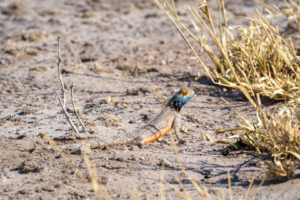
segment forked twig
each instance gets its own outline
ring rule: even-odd
[[[86,130],[84,124],[81,119],[78,113],[78,112],[75,107],[74,99],[73,92],[74,82],[72,82],[71,88],[71,92],[72,104],[74,111],[82,127],[84,132],[86,132]]]
[[[72,128],[74,129],[77,134],[78,134],[78,131],[76,127],[72,121],[67,111],[65,103],[66,103],[65,92],[64,84],[63,81],[61,73],[61,69],[60,64],[61,60],[60,47],[60,37],[58,37],[58,50],[57,48],[58,54],[58,64],[57,62],[58,70],[58,78],[60,81],[62,89],[61,89],[62,91],[63,99],[62,101],[60,97],[58,97],[58,98],[65,115]]]

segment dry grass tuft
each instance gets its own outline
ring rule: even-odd
[[[49,68],[45,66],[38,66],[31,68],[29,71],[44,72],[49,71]]]
[[[4,126],[6,123],[10,121],[16,123],[14,124],[18,124],[24,120],[22,118],[10,115],[4,118],[0,119],[0,126]]]
[[[172,7],[169,3],[165,2],[165,8],[175,17],[177,21],[207,53],[215,64],[215,69],[210,70],[206,67],[204,67],[209,74],[219,80],[217,84],[240,89],[243,87],[250,93],[254,92],[266,96],[277,99],[290,99],[295,97],[300,93],[299,88],[299,79],[300,75],[299,62],[297,51],[294,47],[290,37],[286,38],[279,34],[278,27],[274,27],[256,8],[257,18],[248,18],[250,22],[250,27],[244,27],[239,25],[235,26],[227,26],[226,11],[220,3],[219,16],[219,34],[215,29],[215,25],[205,0],[198,8],[198,10],[193,10],[188,8],[194,18],[192,22],[199,35],[195,35],[179,20],[174,3]],[[204,30],[214,42],[219,52],[219,53],[214,52],[211,47],[207,44],[207,38],[204,34]],[[233,31],[238,31],[240,36],[233,38]],[[221,17],[224,21],[225,25],[223,28]],[[297,23],[299,21],[295,18]]]
[[[235,135],[220,141],[213,141],[212,138],[207,138],[213,142],[223,143],[232,145],[231,138],[240,138],[241,141],[257,151],[266,151],[271,153],[274,158],[274,162],[265,162],[266,172],[269,178],[291,177],[295,168],[300,166],[300,159],[299,114],[299,110],[296,106],[300,101],[299,79],[300,75],[299,60],[297,51],[294,47],[291,37],[286,38],[280,35],[278,31],[278,27],[275,27],[256,9],[257,18],[247,18],[250,22],[250,27],[236,26],[227,26],[227,16],[223,0],[218,1],[219,9],[219,17],[218,34],[209,8],[205,0],[199,5],[198,9],[193,10],[188,7],[190,12],[193,17],[192,22],[198,35],[194,35],[179,19],[174,2],[171,4],[165,1],[164,6],[155,0],[159,7],[163,10],[193,51],[200,66],[204,68],[214,83],[224,86],[235,88],[241,90],[256,110],[257,114],[258,123],[251,123],[235,111],[238,116],[245,122],[237,128],[218,130],[219,132],[242,130],[243,134]],[[215,68],[211,70],[204,64],[177,24],[178,24],[201,46],[210,57],[215,64]],[[268,117],[261,109],[260,95],[283,100],[290,100],[286,105],[278,106]],[[204,34],[205,31],[214,42],[219,52],[215,53],[211,47],[207,44],[208,39]],[[291,14],[294,18],[297,24],[300,18],[300,12],[294,13],[287,3]],[[233,38],[233,31],[237,31],[240,33],[238,37]],[[270,18],[273,14],[267,10]],[[221,26],[224,21],[225,26]],[[213,81],[218,78],[217,82]]]
[[[19,170],[22,171],[26,173],[33,172],[40,172],[44,170],[46,168],[40,164],[42,163],[38,163],[27,161],[22,161],[19,166]]]
[[[23,115],[28,115],[37,113],[39,110],[38,108],[34,107],[24,107],[21,112],[20,114]]]

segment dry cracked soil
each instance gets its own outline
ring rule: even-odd
[[[240,91],[214,85],[210,79],[205,76],[196,81],[197,74],[205,74],[195,60],[191,51],[168,19],[152,0],[26,0],[22,1],[0,0],[0,7],[0,144],[0,199],[152,199],[182,199],[177,193],[186,191],[196,199],[202,199],[190,180],[180,169],[169,137],[170,133],[163,137],[166,143],[153,142],[140,147],[119,145],[92,150],[87,157],[67,151],[35,150],[35,148],[51,145],[41,133],[45,133],[58,144],[69,144],[137,128],[143,125],[161,109],[161,100],[165,100],[182,87],[188,87],[194,90],[196,94],[181,111],[183,127],[187,127],[191,135],[183,134],[187,144],[177,144],[179,155],[183,166],[194,180],[206,186],[212,198],[217,199],[219,193],[229,200],[228,180],[227,173],[230,172],[233,200],[245,195],[252,177],[254,180],[254,188],[250,194],[251,198],[265,175],[262,168],[255,165],[252,161],[272,160],[269,154],[246,150],[228,151],[223,144],[214,145],[203,137],[204,134],[210,134],[215,140],[226,136],[214,134],[218,128],[235,127],[242,121],[221,98],[225,99],[243,116],[249,120],[257,121],[255,111]],[[255,199],[300,199],[297,172],[294,178],[288,179],[265,181]],[[75,124],[79,124],[72,110],[70,85],[74,82],[74,100],[82,120],[86,126],[87,133],[76,133],[72,130],[63,113],[58,100],[62,95],[57,70],[57,36],[61,37],[61,65],[67,101],[66,105]],[[247,27],[249,21],[244,18],[234,18],[234,16],[255,16],[255,8],[262,9],[260,5],[248,0],[225,0],[230,25],[240,24]],[[297,42],[299,38],[296,25],[284,17],[273,19],[281,32],[291,34]],[[197,7],[198,1],[178,1],[176,3],[180,17],[188,27],[192,27],[186,5]],[[92,176],[87,171],[91,165],[93,172],[99,183],[101,193],[95,193],[91,184]],[[198,45],[192,42],[203,61],[209,66],[214,66],[209,58]],[[262,108],[267,111],[279,103],[265,97]],[[218,19],[217,8],[217,1],[207,1],[211,7],[214,20]],[[285,6],[283,1],[264,1],[279,6]],[[161,182],[158,176],[163,176],[168,184]],[[163,160],[166,164],[164,172],[161,166]],[[181,182],[183,187],[179,185],[178,178]],[[208,44],[214,45],[209,39]],[[156,91],[160,87],[161,93]]]

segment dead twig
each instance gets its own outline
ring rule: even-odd
[[[58,70],[58,78],[60,81],[62,89],[60,90],[62,90],[63,100],[64,105],[66,102],[65,93],[63,79],[62,81],[61,69],[60,64],[61,60],[60,45],[60,37],[58,37],[58,50],[57,48],[58,56],[58,64],[57,62]]]
[[[71,88],[71,92],[72,104],[74,111],[78,119],[78,120],[80,123],[82,127],[84,132],[86,132],[85,126],[81,119],[75,106],[73,92],[74,82],[72,82]]]
[[[58,64],[57,62],[58,70],[58,78],[60,81],[62,89],[63,100],[62,101],[60,97],[58,97],[58,98],[65,115],[72,128],[74,129],[77,134],[78,134],[78,131],[76,127],[72,121],[67,111],[65,103],[66,103],[65,92],[64,85],[61,73],[61,69],[60,64],[61,60],[60,47],[60,37],[58,37],[58,50],[57,48],[58,54]]]

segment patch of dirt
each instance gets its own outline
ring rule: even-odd
[[[200,197],[192,183],[180,169],[168,135],[162,137],[167,143],[153,142],[140,147],[134,146],[128,147],[121,145],[111,146],[100,149],[92,149],[88,157],[65,151],[61,154],[56,151],[43,150],[33,151],[36,147],[49,146],[49,141],[38,134],[45,132],[59,144],[66,144],[82,142],[86,139],[116,134],[124,129],[131,130],[143,126],[161,107],[161,100],[165,101],[182,87],[188,87],[194,90],[196,94],[181,112],[183,127],[188,127],[188,131],[191,135],[183,134],[186,144],[177,145],[183,166],[194,180],[210,186],[209,191],[214,200],[221,191],[228,197],[228,185],[227,172],[230,172],[234,200],[244,196],[253,176],[255,188],[265,176],[261,168],[256,166],[251,161],[271,160],[270,156],[250,151],[227,151],[223,145],[213,145],[201,136],[206,133],[212,135],[214,139],[224,137],[214,133],[219,128],[234,127],[242,122],[220,98],[224,98],[245,118],[256,121],[256,114],[254,110],[239,91],[214,85],[206,76],[195,80],[199,73],[205,74],[193,58],[193,54],[171,23],[153,1],[136,0],[132,1],[102,0],[69,1],[65,0],[19,1],[1,0],[0,5],[0,89],[0,199],[101,199],[104,192],[94,193],[91,181],[95,180],[104,186],[112,199],[131,199],[130,191],[136,191],[142,199],[159,198],[160,188],[163,185],[166,199],[180,199],[174,190],[165,184],[160,184],[159,176],[164,162],[165,168],[164,177],[174,187],[181,191],[178,178],[188,192],[195,197]],[[61,96],[61,87],[57,75],[57,36],[61,36],[62,69],[68,109],[72,107],[70,85],[74,82],[74,104],[79,108],[82,121],[86,122],[87,132],[76,135],[66,120],[57,98]],[[296,171],[296,177],[290,180],[266,181],[257,195],[257,199],[274,199],[285,190],[298,182],[299,176]],[[263,8],[251,1],[229,0],[224,2],[228,8],[228,17],[231,21],[235,15],[244,16],[255,16],[254,7]],[[188,26],[192,27],[186,5],[196,7],[199,2],[177,0],[179,15]],[[279,24],[279,31],[284,32],[287,26],[293,38],[297,38],[297,31],[293,32],[294,25],[284,17],[274,19],[273,24]],[[279,199],[299,199],[300,193],[296,186]],[[218,16],[217,1],[208,1],[212,6],[212,14],[217,24]],[[247,19],[234,18],[234,23],[229,20],[229,25],[248,24]],[[209,66],[214,66],[208,56],[200,53],[201,59]],[[276,103],[264,103],[263,110],[272,109]],[[78,125],[74,112],[70,112],[71,119]],[[193,41],[192,43],[198,52],[203,52]],[[284,6],[284,2],[278,1],[277,7]],[[161,89],[162,98],[157,91],[157,88]],[[93,174],[89,174],[89,169],[94,169]],[[214,44],[209,39],[208,44]]]

